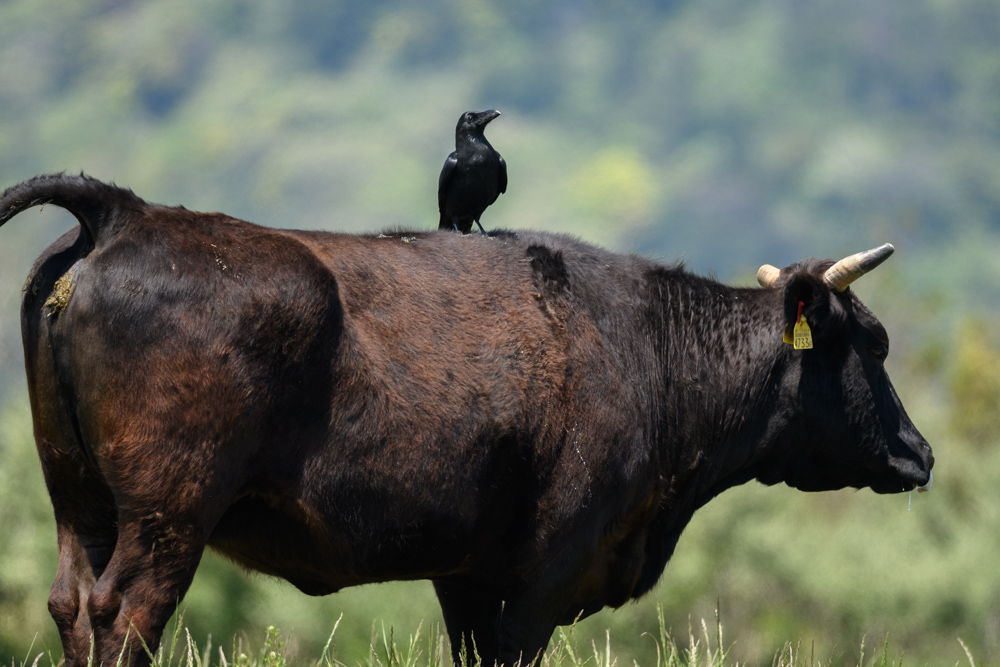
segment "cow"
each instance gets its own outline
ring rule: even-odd
[[[934,456],[904,410],[883,367],[889,344],[885,329],[848,284],[887,256],[891,245],[839,261],[810,260],[760,271],[761,287],[734,287],[635,255],[614,253],[564,235],[519,230],[492,237],[425,231],[354,235],[266,228],[224,215],[150,204],[128,190],[87,177],[58,174],[31,178],[0,195],[0,226],[29,207],[54,203],[80,221],[39,256],[23,289],[22,333],[35,440],[55,513],[60,559],[49,602],[69,667],[86,665],[92,646],[97,664],[148,665],[165,624],[189,586],[206,546],[245,568],[285,579],[308,595],[327,595],[350,585],[427,578],[435,587],[456,661],[473,645],[482,665],[530,663],[544,650],[556,626],[641,596],[654,587],[693,513],[722,491],[751,480],[812,491],[869,487],[878,493],[904,492],[929,484]],[[809,327],[811,350],[785,343],[783,334],[796,323]],[[459,290],[471,275],[490,289]]]

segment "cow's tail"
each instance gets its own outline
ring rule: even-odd
[[[93,244],[98,245],[112,233],[117,222],[125,221],[128,212],[141,210],[146,206],[145,202],[129,190],[105,183],[85,175],[71,176],[61,173],[37,176],[9,188],[0,196],[0,227],[21,212],[35,206],[52,204],[65,209],[74,215]]]

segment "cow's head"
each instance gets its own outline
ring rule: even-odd
[[[889,350],[889,339],[882,324],[848,289],[850,283],[882,263],[893,251],[891,244],[837,261],[809,260],[780,270],[765,264],[757,274],[761,285],[780,291],[785,325],[789,335],[796,322],[803,318],[811,331],[812,349],[794,349],[790,342],[785,353],[792,355],[781,389],[774,465],[758,478],[764,483],[784,482],[805,491],[867,486],[880,493],[902,492],[929,485],[933,458],[929,445],[911,422],[893,388],[883,365]]]

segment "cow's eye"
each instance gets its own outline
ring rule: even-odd
[[[870,351],[872,355],[877,361],[881,363],[887,358],[888,352],[888,347],[883,344],[879,344],[871,347]]]

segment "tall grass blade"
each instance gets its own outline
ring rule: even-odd
[[[972,655],[970,650],[961,638],[956,638],[962,647],[969,661],[970,667],[975,667],[975,663]]]
[[[131,648],[129,645],[129,641],[130,634],[134,626],[130,622],[130,626],[126,632],[124,640],[116,662],[116,667],[121,667],[123,663],[123,659],[127,656],[130,663],[131,653]],[[153,658],[152,655],[150,655],[151,662]],[[149,653],[147,646],[146,652]]]
[[[324,665],[333,665],[335,660],[331,657],[328,658],[328,654],[332,645],[335,634],[343,617],[343,613],[341,613],[334,625],[333,629],[330,634],[317,663],[321,667]],[[210,667],[207,664],[206,667]]]
[[[200,655],[197,652],[195,643],[190,633],[189,629],[185,628],[187,649],[186,653],[187,657],[187,662],[185,667],[202,667]]]

